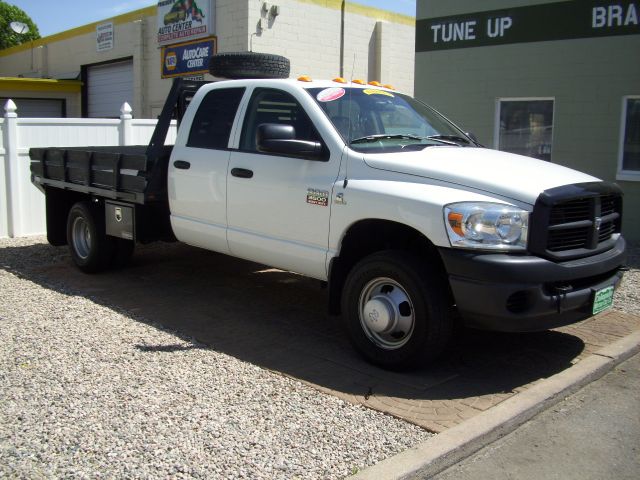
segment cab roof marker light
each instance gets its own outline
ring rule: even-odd
[[[337,83],[345,84],[347,83],[346,79],[345,79],[341,77],[337,77],[332,80]]]
[[[366,85],[366,82],[363,80],[359,79],[356,79],[352,80],[352,83],[362,85]]]
[[[311,82],[313,81],[310,76],[307,75],[303,75],[299,77],[298,76],[297,80],[303,82]]]
[[[394,86],[390,84],[383,84],[385,85],[381,85],[385,88],[392,90],[396,90]]]
[[[368,84],[370,85],[379,87],[383,85],[378,81],[369,81]]]

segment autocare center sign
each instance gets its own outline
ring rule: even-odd
[[[169,78],[181,76],[190,76],[208,73],[209,67],[209,59],[217,49],[215,36],[211,38],[189,42],[180,43],[162,48],[162,78]]]
[[[208,73],[209,59],[217,50],[217,39],[213,36],[214,30],[215,0],[160,0],[157,7],[158,43],[161,47],[162,78],[169,78],[183,76],[197,76]]]
[[[488,11],[445,17],[423,19],[416,21],[416,52],[423,52],[485,46],[557,40],[640,34],[640,0],[572,0],[567,1]]]

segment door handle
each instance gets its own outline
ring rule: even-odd
[[[175,160],[177,161],[174,161],[174,167],[178,169],[185,169],[185,170],[190,168],[190,163],[186,161],[179,160]]]
[[[235,177],[242,178],[252,178],[253,176],[253,171],[251,170],[246,169],[242,168],[234,168],[231,170],[231,174]]]

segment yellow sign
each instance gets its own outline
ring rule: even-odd
[[[363,92],[368,95],[383,95],[391,97],[395,96],[389,92],[383,90],[371,89],[365,89]]]

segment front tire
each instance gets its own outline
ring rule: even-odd
[[[108,267],[113,255],[114,246],[112,240],[107,237],[105,232],[104,213],[98,208],[86,201],[82,201],[73,205],[69,212],[67,222],[67,239],[72,260],[80,270],[86,273],[94,273],[102,271]]]
[[[342,297],[343,320],[350,339],[357,350],[370,362],[388,369],[401,369],[422,366],[435,358],[443,351],[450,337],[453,323],[447,290],[440,276],[428,271],[428,263],[411,254],[400,251],[385,251],[370,255],[359,262],[347,276]]]

